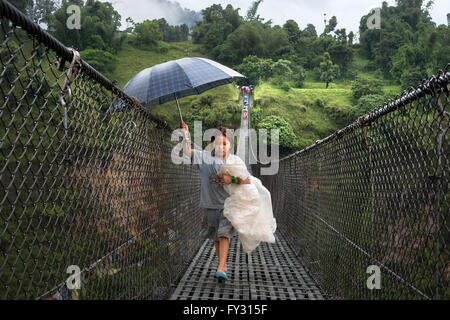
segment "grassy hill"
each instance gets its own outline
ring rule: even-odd
[[[273,115],[282,117],[291,125],[298,140],[298,149],[302,149],[327,136],[356,120],[349,116],[349,111],[356,106],[357,102],[353,97],[352,86],[352,80],[340,80],[330,83],[327,90],[324,82],[315,81],[312,72],[308,71],[303,88],[290,88],[288,92],[266,81],[255,89],[255,97],[257,104],[261,109],[261,119],[268,116]],[[370,61],[360,56],[359,50],[355,49],[353,67],[357,75],[370,79],[379,79],[382,83],[382,90],[386,97],[393,97],[401,92],[401,87],[389,81],[383,80],[381,76],[375,72],[366,70]]]
[[[204,57],[199,51],[199,46],[188,42],[176,43],[167,43],[161,42],[160,46],[152,50],[146,50],[137,48],[128,43],[124,43],[122,50],[120,50],[116,56],[117,60],[117,64],[115,70],[112,74],[108,75],[113,79],[117,80],[118,86],[122,88],[132,77],[142,70],[167,61],[179,59],[185,57]]]
[[[268,82],[263,83],[255,89],[255,99],[257,104],[261,109],[261,119],[270,115],[276,115],[282,117],[291,125],[298,140],[298,148],[303,148],[325,137],[356,119],[350,119],[347,114],[356,103],[352,97],[351,80],[342,80],[330,84],[328,89],[324,88],[326,83],[315,81],[312,73],[307,71],[307,77],[303,89],[292,88],[287,92]],[[180,107],[182,111],[184,121],[192,128],[194,120],[203,120],[203,129],[222,124],[234,128],[239,127],[240,111],[238,104],[238,91],[230,84],[213,89],[201,94],[180,99]],[[123,87],[127,81],[140,71],[151,66],[171,60],[189,56],[195,56],[204,57],[199,46],[188,42],[167,44],[163,42],[159,48],[151,50],[138,49],[126,43],[123,48],[117,55],[117,65],[115,70],[109,77],[117,80],[119,86]],[[162,105],[149,107],[152,113],[166,120],[174,127],[179,127],[179,117],[175,101]],[[355,50],[353,68],[358,75],[374,79],[380,79],[379,75],[371,71],[367,71],[368,60],[359,55],[359,51]],[[383,93],[393,96],[401,91],[400,87],[387,81],[383,81]]]

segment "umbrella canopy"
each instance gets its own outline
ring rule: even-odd
[[[201,93],[215,87],[233,82],[235,79],[245,77],[237,72],[221,64],[209,59],[196,57],[184,58],[163,63],[146,69],[140,72],[129,81],[122,90],[128,95],[136,97],[141,105],[146,106],[161,104],[187,96]],[[123,103],[120,99],[116,99],[111,106],[109,112],[122,111]]]

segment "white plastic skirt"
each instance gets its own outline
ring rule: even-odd
[[[224,186],[225,190],[231,195],[224,201],[224,215],[231,223],[236,230],[245,252],[250,254],[262,241],[270,243],[275,243],[275,239],[274,235],[276,228],[276,220],[273,216],[271,198],[270,192],[263,185],[259,179],[250,175],[243,161],[238,157],[234,157],[234,161],[222,165],[218,173],[221,174],[228,174],[236,177],[240,177],[243,180],[250,176],[251,183],[238,185],[233,183]]]

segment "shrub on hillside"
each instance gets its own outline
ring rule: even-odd
[[[385,96],[378,94],[374,94],[372,95],[366,95],[360,98],[357,105],[350,110],[349,115],[349,121],[354,121],[364,114],[368,114],[373,111],[382,107],[386,101]]]
[[[295,71],[293,76],[294,86],[296,88],[301,88],[304,86],[304,82],[306,78],[306,72],[304,68],[302,67],[297,67]]]
[[[87,63],[97,70],[102,73],[109,72],[113,72],[115,67],[116,57],[109,52],[97,49],[87,49],[80,52],[80,54]]]
[[[262,118],[262,111],[261,107],[253,107],[250,112],[251,120],[250,119],[252,128],[256,128],[261,120]]]
[[[362,96],[367,95],[375,95],[382,94],[382,85],[380,81],[378,80],[369,79],[361,77],[357,77],[353,83],[352,82],[352,87],[353,97],[356,99],[360,99]]]
[[[289,149],[293,148],[295,144],[296,136],[291,126],[287,121],[282,118],[278,116],[273,116],[273,115],[265,118],[259,122],[258,126],[258,130],[265,129],[267,130],[267,139],[266,144],[270,145],[271,143],[275,143],[280,145],[280,147],[289,148]],[[279,129],[279,141],[272,141],[271,132],[272,129]]]
[[[288,92],[290,90],[290,86],[288,82],[283,82],[281,86],[281,89],[284,91]]]

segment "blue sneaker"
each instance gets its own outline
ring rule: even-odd
[[[215,276],[218,280],[220,282],[229,280],[228,279],[228,277],[225,272],[217,272]]]

